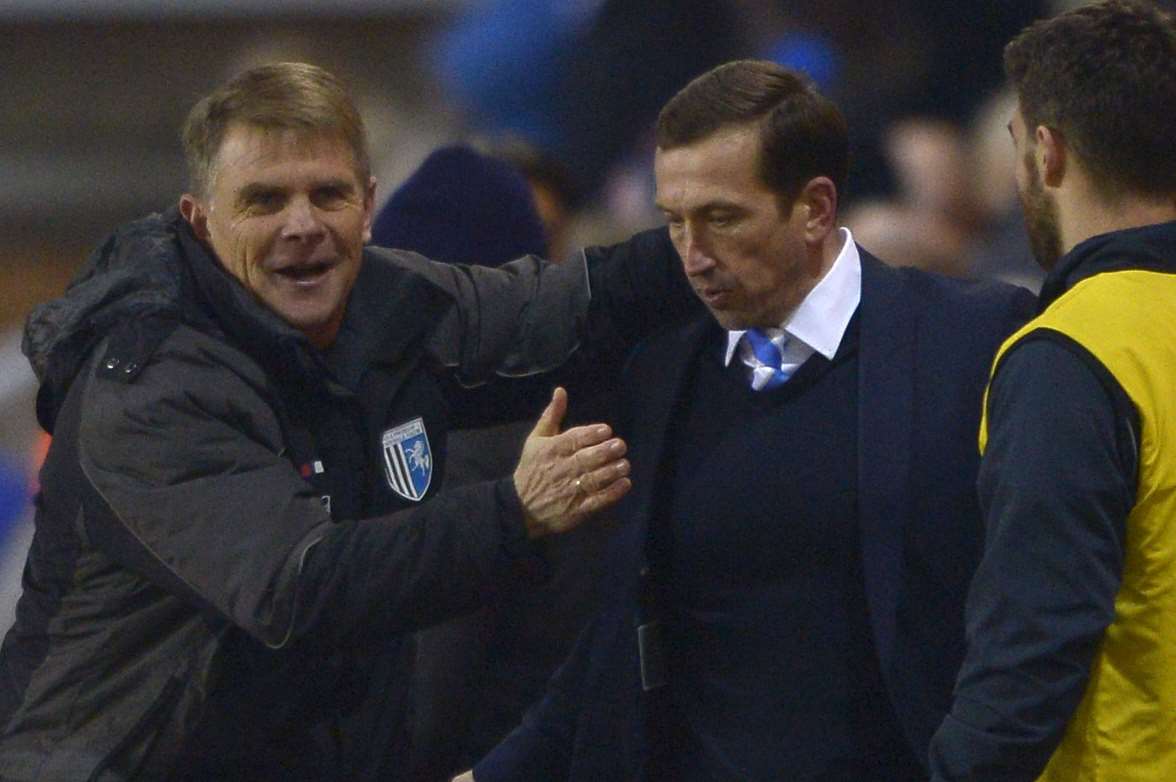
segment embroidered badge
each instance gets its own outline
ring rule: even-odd
[[[386,476],[390,487],[399,495],[411,501],[419,501],[427,491],[430,484],[432,473],[431,451],[422,418],[418,418],[386,430],[382,437],[382,446]]]

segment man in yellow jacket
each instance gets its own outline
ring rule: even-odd
[[[1020,100],[1009,126],[1018,155],[1017,180],[1032,247],[1049,274],[1041,295],[1039,316],[1007,340],[995,359],[979,438],[983,457],[978,486],[987,527],[985,553],[972,585],[967,606],[968,653],[956,686],[952,709],[933,740],[930,757],[934,780],[1046,780],[1122,782],[1176,780],[1176,25],[1152,4],[1114,0],[1074,10],[1030,26],[1006,47],[1005,68]]]

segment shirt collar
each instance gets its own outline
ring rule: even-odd
[[[859,304],[861,295],[861,264],[859,252],[849,229],[842,226],[839,231],[843,244],[831,267],[780,326],[793,339],[800,341],[816,352],[831,360],[835,355],[851,319]],[[729,365],[745,330],[728,331],[728,342],[723,365]]]

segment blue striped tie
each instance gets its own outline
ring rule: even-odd
[[[763,366],[773,371],[767,381],[756,390],[774,389],[784,384],[791,374],[782,369],[783,360],[781,351],[768,335],[758,329],[749,329],[745,335],[754,355]],[[755,389],[753,373],[753,387]]]

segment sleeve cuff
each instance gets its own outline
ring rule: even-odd
[[[502,539],[502,549],[507,558],[521,570],[525,578],[536,581],[546,580],[549,576],[550,567],[545,555],[545,548],[541,541],[528,538],[524,520],[524,512],[511,477],[506,477],[495,482],[495,497],[498,505]]]

